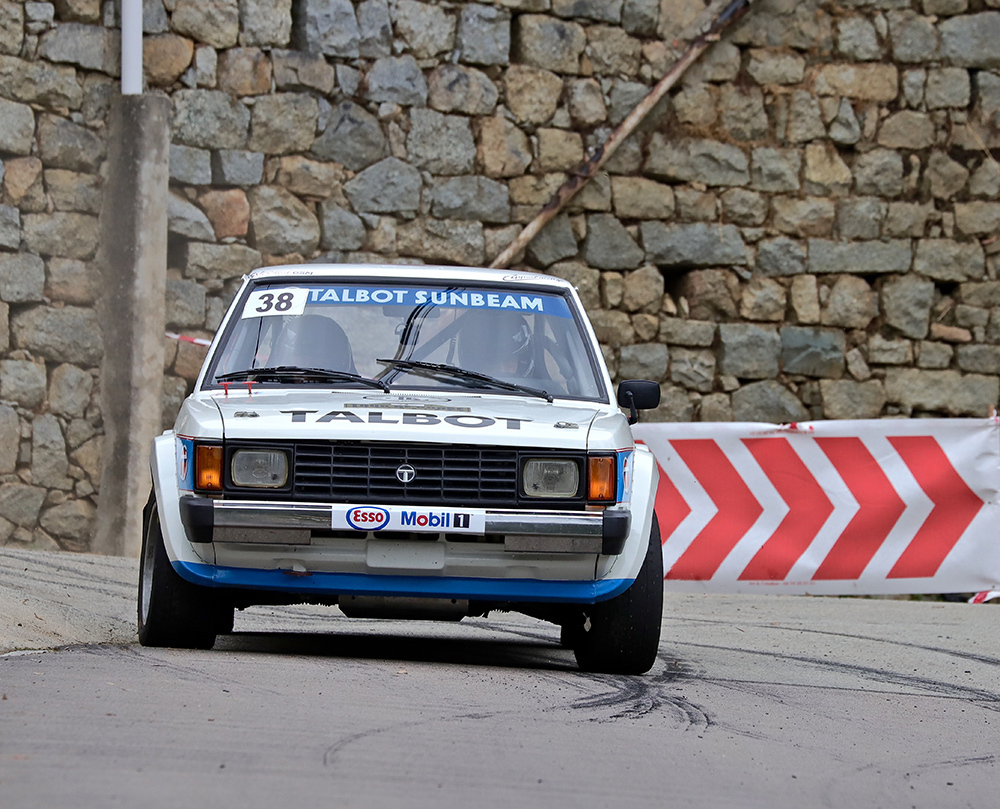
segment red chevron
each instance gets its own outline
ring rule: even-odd
[[[890,437],[889,441],[899,454],[923,490],[934,504],[934,508],[888,574],[888,578],[910,578],[933,577],[948,554],[985,504],[968,486],[957,472],[936,440],[930,436]]]
[[[835,509],[821,487],[786,438],[760,438],[742,440],[790,509],[776,530],[758,551],[739,577],[740,580],[782,580],[787,576],[791,568],[806,550]]]
[[[878,463],[861,440],[855,437],[826,437],[815,440],[842,478],[859,505],[859,510],[835,543],[813,576],[813,580],[850,580],[858,578],[880,547],[905,510],[905,504],[900,498]]]
[[[710,439],[684,439],[670,441],[673,447],[719,510],[666,574],[666,579],[695,580],[706,580],[712,577],[725,558],[758,519],[763,509],[715,441]]]
[[[656,493],[654,506],[660,529],[661,543],[665,542],[671,536],[681,523],[692,511],[691,506],[685,501],[676,487],[660,465],[660,476]]]

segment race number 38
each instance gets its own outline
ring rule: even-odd
[[[245,318],[278,315],[302,315],[308,295],[308,290],[293,288],[272,288],[253,292],[248,298],[241,315],[241,319]]]

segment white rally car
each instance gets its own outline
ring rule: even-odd
[[[483,269],[307,265],[259,269],[247,277],[219,329],[192,394],[183,404],[173,429],[156,438],[150,455],[154,491],[145,512],[138,609],[139,639],[144,645],[210,648],[219,634],[232,631],[234,610],[257,604],[336,604],[348,617],[457,618],[510,609],[556,623],[583,670],[641,673],[656,659],[662,608],[662,556],[653,506],[658,471],[649,451],[634,443],[629,424],[660,400],[658,384],[643,380],[622,382],[616,397],[596,338],[572,285],[555,277]]]

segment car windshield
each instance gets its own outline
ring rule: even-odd
[[[206,390],[249,381],[267,387],[308,384],[341,387],[371,386],[372,379],[395,390],[477,390],[607,401],[596,363],[575,308],[564,295],[546,290],[406,283],[383,284],[362,281],[337,283],[271,283],[252,285],[241,299],[213,356],[204,384]]]

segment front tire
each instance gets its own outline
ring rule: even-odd
[[[579,624],[566,626],[563,639],[571,643],[579,666],[582,671],[624,674],[643,674],[653,666],[658,651],[663,607],[663,566],[659,527],[654,513],[647,548],[647,552],[638,576],[628,590],[614,598],[586,607]]]
[[[227,620],[232,627],[232,607],[223,606],[214,594],[181,578],[174,570],[166,553],[155,500],[152,494],[144,512],[144,532],[140,562],[137,617],[139,641],[142,646],[199,649],[209,649],[214,645],[217,633],[224,630]]]

